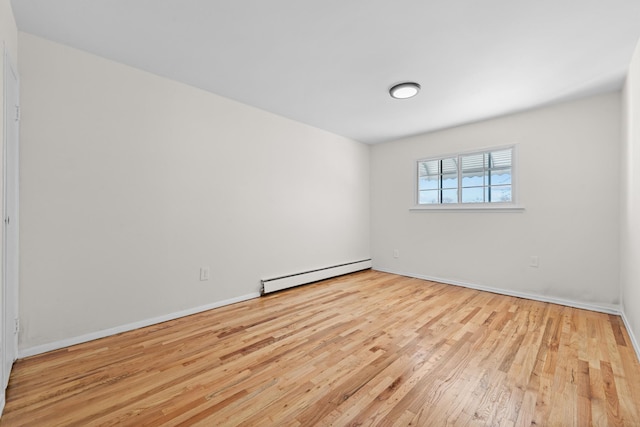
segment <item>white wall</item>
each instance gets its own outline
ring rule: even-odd
[[[378,145],[372,147],[372,250],[374,268],[413,276],[436,278],[448,282],[496,288],[512,293],[523,293],[551,299],[559,299],[607,309],[619,304],[619,187],[620,94],[615,93],[572,102]],[[412,203],[415,161],[420,158],[510,144],[518,144],[519,201],[527,208],[522,212],[422,212],[408,211]],[[539,256],[539,268],[529,267],[531,256]],[[391,252],[399,248],[400,258],[394,259]]]
[[[627,326],[635,341],[636,350],[640,356],[640,215],[640,43],[636,48],[632,59],[623,93],[623,127],[621,160],[622,168],[621,226],[620,230],[621,242],[621,286],[622,306]]]
[[[27,34],[19,34],[22,86],[21,232],[20,349],[26,349],[175,312],[257,293],[260,279],[369,258],[369,147],[297,122]],[[199,282],[199,267],[211,266],[211,281]]]

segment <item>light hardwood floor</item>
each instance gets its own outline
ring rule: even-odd
[[[619,317],[372,271],[366,271],[310,285],[15,362],[7,395],[7,404],[0,426],[192,425],[293,426],[329,425],[466,426],[640,426],[640,367],[626,331]]]

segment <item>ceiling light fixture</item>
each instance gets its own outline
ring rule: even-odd
[[[412,82],[402,82],[404,83],[397,84],[393,86],[389,89],[390,96],[397,99],[405,99],[410,98],[416,95],[419,91],[421,87],[418,83]]]

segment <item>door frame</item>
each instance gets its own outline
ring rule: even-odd
[[[7,387],[11,368],[6,369],[17,359],[18,339],[18,316],[19,302],[18,297],[19,285],[19,152],[19,89],[20,85],[18,73],[5,46],[3,46],[3,103],[4,119],[3,134],[3,193],[2,197],[3,221],[2,248],[2,304],[0,304],[2,329],[2,352],[1,356],[2,360],[1,376],[2,380],[2,406],[4,406],[4,391]],[[7,191],[9,174],[13,174],[13,179],[15,195],[14,201],[15,205],[11,210],[13,217],[9,217]],[[8,128],[7,124],[11,121],[16,121],[15,140],[9,142]],[[15,233],[15,239],[10,243],[7,238],[8,219]],[[15,100],[8,100],[8,87],[15,82]],[[14,271],[13,280],[8,280],[8,268],[10,256]],[[10,153],[13,153],[12,159],[7,158]],[[9,150],[9,144],[14,145]],[[11,74],[15,78],[9,78]],[[12,315],[13,319],[7,318]],[[10,347],[6,344],[11,342]]]

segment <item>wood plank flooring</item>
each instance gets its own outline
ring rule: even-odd
[[[373,425],[380,426],[640,426],[640,367],[626,331],[619,317],[372,271],[366,271],[290,290],[88,343],[17,361],[9,384],[5,411],[0,426],[156,426],[305,426],[322,425],[347,426]]]

